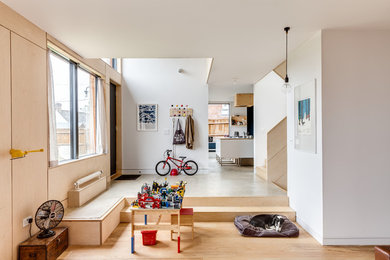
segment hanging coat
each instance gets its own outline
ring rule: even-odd
[[[186,118],[185,130],[186,148],[189,149],[193,149],[194,137],[194,121],[190,115]]]

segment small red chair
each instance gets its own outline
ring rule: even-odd
[[[180,211],[180,226],[191,226],[192,228],[192,240],[194,237],[194,221],[193,208],[182,208]],[[172,214],[171,217],[171,225],[177,225],[178,221],[178,217],[177,214]],[[171,241],[173,238],[173,233],[178,233],[171,230]]]

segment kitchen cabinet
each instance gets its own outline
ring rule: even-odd
[[[234,106],[237,107],[252,107],[254,104],[253,97],[253,93],[239,93],[235,95]]]

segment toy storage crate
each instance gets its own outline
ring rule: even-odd
[[[156,243],[156,238],[157,230],[150,230],[146,231],[141,231],[142,235],[143,245],[147,246],[148,245],[155,245]]]

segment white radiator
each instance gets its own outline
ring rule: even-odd
[[[68,192],[68,207],[79,207],[81,206],[101,193],[106,189],[106,179],[102,171],[98,171],[90,174],[86,176],[75,181],[74,185],[74,189]]]

